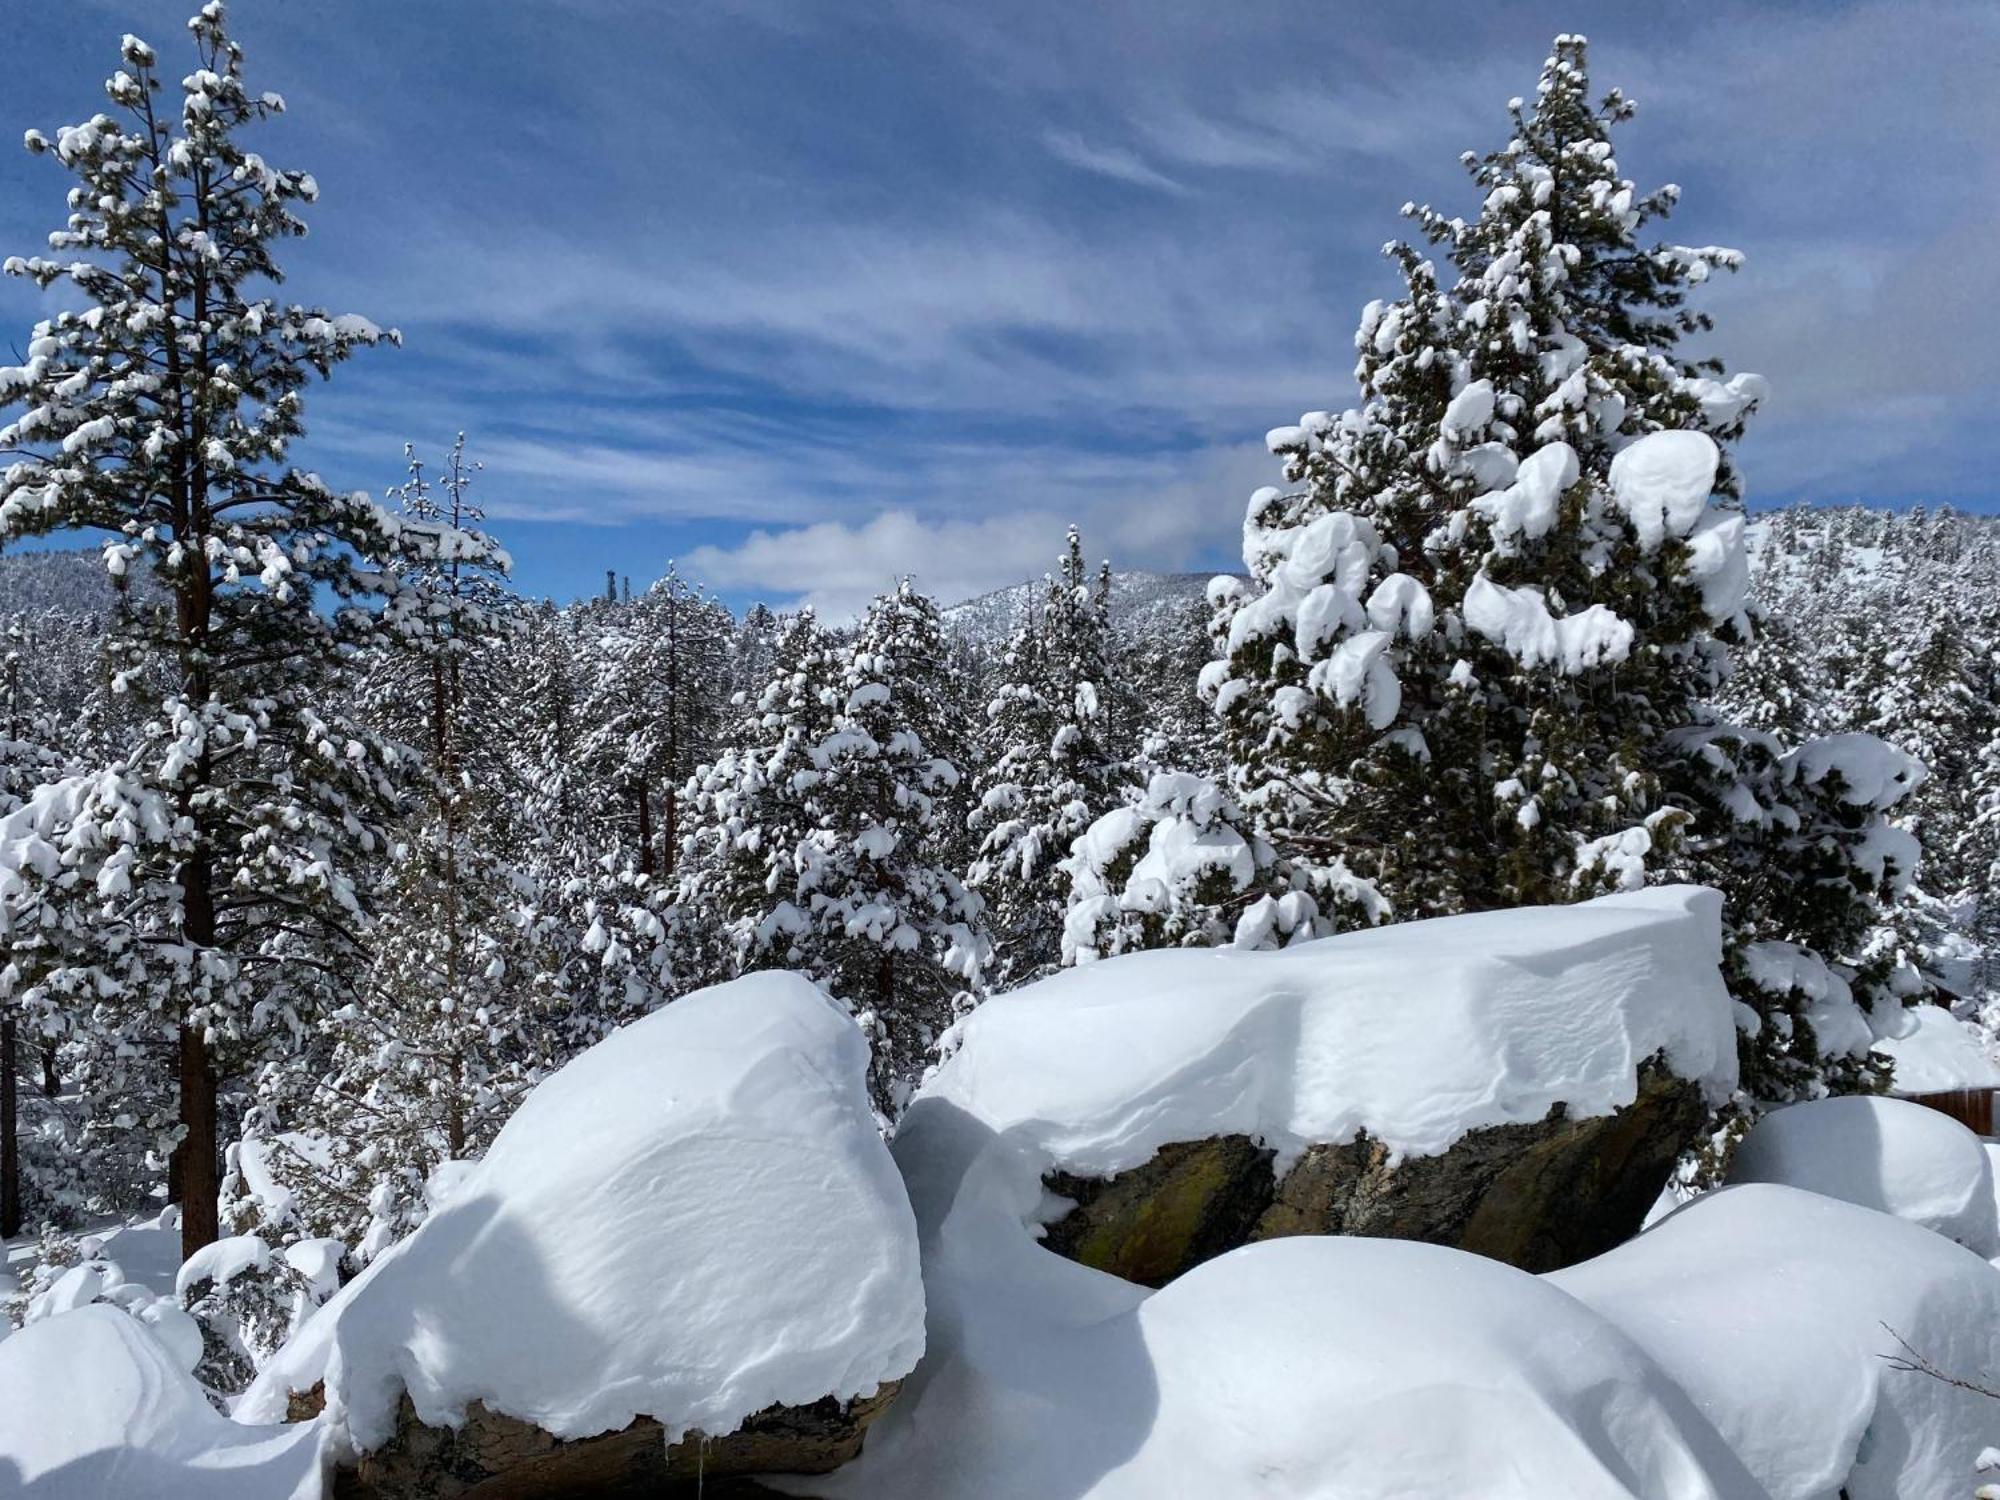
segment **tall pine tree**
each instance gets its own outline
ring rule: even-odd
[[[174,1175],[189,1253],[217,1236],[218,1077],[243,1068],[261,1036],[292,1032],[348,983],[366,911],[367,873],[388,849],[385,821],[401,811],[406,759],[392,743],[343,720],[327,706],[355,645],[405,620],[386,561],[458,545],[440,529],[402,524],[365,496],[341,494],[284,462],[302,427],[304,385],[384,334],[368,321],[277,301],[277,249],[304,229],[297,211],[318,193],[310,175],[279,169],[242,145],[240,135],[283,108],[277,95],[250,92],[220,3],[207,4],[190,22],[195,59],[172,104],[151,47],[132,37],[107,88],[115,111],[27,143],[76,177],[67,226],[51,236],[52,256],[9,260],[7,269],[44,287],[64,285],[66,306],[34,330],[25,364],[0,371],[0,398],[24,409],[0,434],[14,460],[0,479],[0,541],[81,529],[111,534],[103,555],[114,576],[143,571],[165,598],[120,612],[109,629],[121,689],[149,697],[118,757],[48,808],[41,834],[60,859],[36,877],[65,905],[60,925],[28,960],[35,982],[75,1003],[105,1009],[129,1053],[174,1078]]]
[[[969,818],[981,840],[968,879],[985,899],[995,950],[990,982],[1002,989],[1051,973],[1062,961],[1062,936],[1070,882],[1060,866],[1090,824],[1135,794],[1137,778],[1129,756],[1120,753],[1120,710],[1132,716],[1110,637],[1108,569],[1089,570],[1078,531],[1072,526],[1058,566],[1007,648],[987,709],[980,765]]]
[[[800,889],[811,912],[808,966],[834,993],[856,1006],[874,1039],[874,1083],[878,1101],[891,1114],[900,1109],[954,1015],[953,999],[977,984],[986,956],[980,901],[950,864],[953,807],[962,772],[948,754],[956,718],[943,631],[935,603],[904,580],[894,592],[876,598],[863,618],[845,662],[835,723],[815,754],[814,826],[799,850]]]
[[[1706,324],[1681,306],[1688,288],[1737,260],[1731,251],[1641,244],[1640,231],[1674,205],[1672,188],[1642,196],[1619,173],[1609,136],[1631,107],[1618,93],[1590,102],[1582,38],[1559,37],[1532,104],[1514,101],[1509,144],[1465,163],[1485,198],[1469,222],[1423,207],[1406,210],[1445,252],[1452,282],[1411,246],[1391,246],[1406,295],[1365,309],[1357,340],[1361,405],[1340,414],[1315,413],[1269,437],[1296,489],[1259,491],[1245,524],[1250,587],[1225,591],[1218,621],[1224,655],[1206,682],[1223,718],[1239,795],[1282,855],[1306,864],[1338,858],[1376,886],[1400,916],[1566,899],[1593,886],[1603,840],[1668,831],[1655,751],[1660,735],[1693,716],[1722,659],[1710,636],[1741,609],[1741,516],[1708,500],[1736,488],[1720,445],[1737,434],[1762,385],[1677,358],[1676,341]]]

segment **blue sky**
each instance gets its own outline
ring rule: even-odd
[[[1675,238],[1740,247],[1749,263],[1708,298],[1727,363],[1769,375],[1776,395],[1741,455],[1754,500],[1931,501],[1994,509],[1993,421],[2000,410],[2000,306],[1984,270],[2000,237],[2000,12],[1989,0],[1861,4],[1374,4],[1183,0],[943,0],[504,3],[500,0],[235,0],[252,85],[282,91],[292,108],[257,147],[322,182],[311,237],[289,253],[290,294],[401,327],[405,349],[363,354],[311,398],[305,459],[341,487],[380,490],[398,477],[404,440],[437,454],[461,427],[486,465],[482,494],[526,590],[567,597],[599,587],[607,566],[648,581],[673,557],[735,601],[808,599],[844,611],[904,570],[949,599],[1043,570],[1072,518],[1120,566],[1203,568],[1231,564],[1246,494],[1275,475],[1262,432],[1352,397],[1352,331],[1361,303],[1396,287],[1379,251],[1407,198],[1472,208],[1457,152],[1498,145],[1508,96],[1527,93],[1554,32],[1587,26],[1596,81],[1640,100],[1619,159],[1641,185],[1683,184]],[[9,5],[1,136],[87,117],[128,29],[174,56],[191,0]],[[60,219],[65,179],[49,161],[0,152],[0,253],[31,251]],[[19,341],[38,312],[32,289],[0,285],[0,330]]]

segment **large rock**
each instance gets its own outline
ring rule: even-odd
[[[995,998],[967,1018],[958,1047],[921,1092],[966,1114],[1021,1151],[1051,1191],[1075,1207],[1041,1212],[1050,1249],[1153,1287],[1239,1244],[1307,1233],[1397,1237],[1462,1248],[1538,1272],[1592,1257],[1637,1231],[1679,1156],[1737,1084],[1735,1014],[1720,975],[1720,898],[1711,890],[1673,886],[1564,906],[1489,912],[1350,932],[1274,951],[1167,950],[1095,962]]]
[[[1642,1070],[1635,1102],[1609,1115],[1575,1119],[1559,1104],[1541,1122],[1475,1129],[1439,1156],[1395,1158],[1383,1144],[1364,1135],[1344,1145],[1309,1145],[1281,1181],[1275,1176],[1273,1152],[1238,1134],[1169,1145],[1138,1168],[1104,1179],[1054,1172],[1043,1179],[1050,1190],[1077,1206],[1048,1227],[1044,1245],[1074,1260],[1145,1285],[1159,1287],[1196,1265],[1241,1244],[1292,1235],[1338,1234],[1418,1240],[1472,1251],[1536,1273],[1558,1269],[1603,1253],[1636,1233],[1707,1114],[1700,1088],[1653,1064]]]
[[[1712,1421],[1611,1321],[1532,1275],[1448,1248],[1382,1239],[1296,1236],[1233,1250],[1155,1292],[1087,1269],[1041,1250],[1028,1228],[1044,1195],[1040,1169],[1030,1154],[950,1102],[926,1097],[904,1116],[894,1148],[918,1215],[930,1325],[926,1355],[851,1466],[783,1488],[832,1500],[1378,1500],[1762,1500],[1762,1492],[1717,1436]]]
[[[311,1318],[244,1395],[235,1415],[262,1423],[313,1416],[341,1458],[340,1492],[359,1496],[525,1500],[628,1494],[724,1493],[716,1482],[753,1472],[823,1472],[855,1454],[867,1424],[917,1363],[924,1342],[923,1297],[916,1227],[902,1181],[876,1127],[866,1091],[867,1045],[850,1017],[801,977],[766,973],[695,994],[617,1032],[537,1086],[477,1165],[450,1184],[419,1230],[387,1251]]]
[[[736,1431],[716,1440],[692,1433],[669,1445],[659,1422],[642,1417],[620,1431],[577,1440],[562,1440],[533,1425],[472,1403],[458,1429],[422,1424],[407,1397],[400,1404],[395,1435],[385,1446],[335,1470],[333,1500],[572,1500],[572,1496],[602,1498],[699,1496],[711,1500],[775,1494],[748,1477],[757,1474],[822,1474],[858,1455],[866,1429],[892,1400],[899,1381],[854,1402],[824,1400],[805,1407],[773,1407],[749,1417]]]

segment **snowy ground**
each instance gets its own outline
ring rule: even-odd
[[[1102,962],[988,1003],[884,1148],[868,1105],[866,1045],[847,1016],[802,979],[770,973],[701,992],[615,1034],[536,1090],[478,1166],[440,1185],[431,1218],[317,1311],[225,1418],[191,1376],[200,1341],[174,1302],[177,1244],[170,1220],[105,1231],[0,1348],[0,1493],[55,1500],[317,1497],[328,1464],[389,1439],[400,1395],[429,1423],[457,1423],[472,1400],[571,1438],[618,1430],[639,1413],[714,1437],[762,1408],[903,1386],[856,1462],[830,1476],[771,1483],[832,1500],[1359,1500],[1471,1494],[1498,1500],[1930,1500],[1972,1493],[1982,1452],[2000,1433],[2000,1402],[1898,1364],[1911,1355],[1975,1382],[2000,1369],[2000,1215],[1988,1143],[1941,1115],[1902,1100],[1844,1099],[1795,1106],[1760,1123],[1738,1155],[1733,1178],[1598,1259],[1542,1278],[1460,1251],[1395,1240],[1300,1238],[1245,1245],[1152,1292],[1043,1250],[1051,1167],[1115,1172],[1172,1140],[1243,1131],[1284,1152],[1366,1130],[1405,1154],[1434,1154],[1479,1125],[1619,1108],[1640,1060],[1661,1053],[1721,1098],[1734,1081],[1730,1004],[1716,977],[1719,932],[1712,894],[1684,887],[1609,898],[1576,907],[1411,924],[1270,953],[1156,953]],[[1942,1010],[1888,1043],[1938,1080],[1992,1065]],[[319,1385],[323,1414],[285,1425],[287,1396]]]

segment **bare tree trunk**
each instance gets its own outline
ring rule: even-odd
[[[17,1023],[11,1007],[0,1019],[0,1240],[11,1238],[20,1232],[22,1216],[18,1128],[18,1096]],[[7,664],[7,691],[10,716],[8,731],[11,740],[20,741],[18,655],[11,655]]]
[[[11,1013],[0,1019],[0,1239],[11,1238],[21,1232],[22,1208],[18,1132],[17,1063],[16,1019]]]

